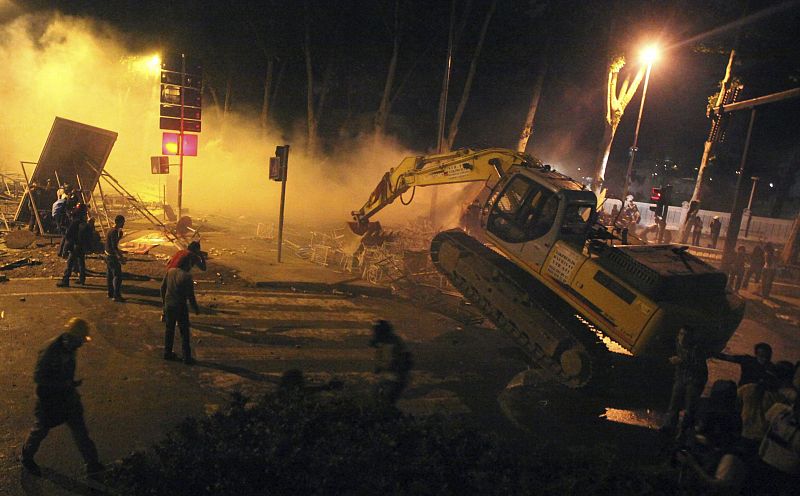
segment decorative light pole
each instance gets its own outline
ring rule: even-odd
[[[641,57],[642,62],[647,64],[644,87],[635,131],[633,144],[630,149],[629,160],[626,171],[622,199],[624,201],[628,194],[631,180],[632,169],[634,164],[636,152],[638,151],[638,137],[649,81],[652,65],[654,61],[658,58],[659,53],[658,49],[655,45],[651,45],[642,50]]]

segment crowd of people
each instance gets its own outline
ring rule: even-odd
[[[778,255],[773,245],[768,243],[758,243],[749,254],[744,246],[738,247],[728,273],[728,285],[731,290],[737,292],[743,289],[748,289],[751,281],[759,285],[758,294],[765,298],[769,297],[771,293],[778,266]]]
[[[77,389],[83,382],[74,378],[77,350],[85,343],[91,341],[89,323],[81,318],[72,318],[66,324],[60,335],[49,341],[39,354],[34,375],[36,391],[35,423],[22,448],[21,463],[28,473],[39,476],[42,471],[34,459],[41,443],[52,429],[64,423],[68,426],[85,462],[88,477],[96,477],[106,469],[99,461],[97,448],[89,436],[84,417],[82,403]],[[187,365],[193,365],[197,362],[192,355],[189,314],[190,307],[197,315],[201,312],[194,293],[194,282],[190,271],[195,267],[205,271],[207,254],[203,252],[198,241],[192,241],[187,248],[177,251],[168,262],[160,290],[163,311],[161,317],[165,327],[163,356],[165,360],[181,360]],[[380,320],[373,325],[373,338],[368,344],[375,349],[375,372],[377,379],[374,395],[378,402],[388,405],[394,405],[408,384],[412,363],[411,354],[388,321]],[[60,287],[68,287],[72,269],[79,271],[79,283],[85,283],[85,250],[81,243],[86,229],[86,209],[79,204],[70,215],[71,221],[65,232],[63,244],[67,259],[67,268]],[[121,294],[123,253],[118,246],[125,220],[120,214],[115,220],[115,226],[106,237],[105,252],[109,298],[119,301],[125,301]],[[301,372],[293,369],[287,372],[281,382],[279,391],[316,389],[304,384]],[[181,358],[173,351],[176,325],[181,335]],[[335,381],[321,389],[338,389],[342,385]]]
[[[772,362],[772,347],[766,343],[756,343],[753,355],[731,355],[723,353],[706,353],[693,328],[685,327],[679,331],[676,341],[676,354],[669,360],[675,367],[673,387],[666,420],[661,429],[672,441],[674,460],[681,468],[681,474],[691,473],[697,482],[720,494],[795,494],[800,482],[800,361],[795,364],[787,361]],[[715,381],[707,398],[700,397],[708,380],[707,361],[710,357],[738,364],[741,370],[738,383],[728,379]]]

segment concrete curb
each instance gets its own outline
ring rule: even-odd
[[[332,293],[338,291],[344,293],[362,296],[367,296],[383,298],[393,297],[391,288],[387,287],[373,286],[345,282],[339,283],[306,282],[296,281],[260,281],[255,283],[256,288],[283,290],[293,290],[301,292],[324,293]]]

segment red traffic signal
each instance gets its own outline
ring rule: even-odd
[[[651,192],[651,198],[650,196],[651,201],[657,202],[662,199],[662,195],[661,188],[652,187]]]

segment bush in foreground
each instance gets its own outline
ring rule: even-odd
[[[237,395],[225,411],[200,420],[187,419],[151,450],[132,454],[111,472],[109,483],[128,495],[180,495],[321,494],[672,494],[678,491],[673,478],[620,468],[619,459],[601,449],[573,453],[547,445],[519,447],[454,419],[440,416],[418,418],[346,397],[322,398],[299,395],[268,395],[253,405]]]

